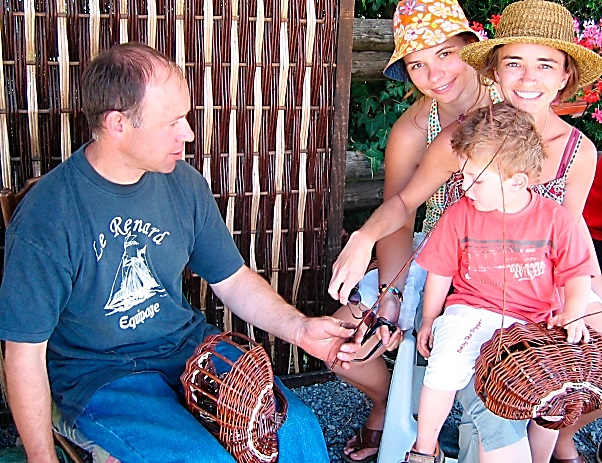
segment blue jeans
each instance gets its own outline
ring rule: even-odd
[[[211,433],[191,415],[182,404],[181,388],[174,390],[159,372],[147,372],[128,376],[109,383],[95,393],[85,410],[77,419],[76,425],[88,437],[124,463],[176,462],[187,463],[235,463],[234,459]],[[279,463],[329,462],[329,458],[321,429],[311,409],[276,378],[276,383],[282,388],[288,401],[288,417],[278,432],[279,446]]]

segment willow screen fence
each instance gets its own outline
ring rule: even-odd
[[[168,54],[183,70],[191,89],[192,110],[188,118],[197,138],[186,146],[186,160],[202,172],[209,183],[227,225],[248,265],[266,278],[277,291],[306,314],[317,315],[329,312],[326,287],[331,264],[340,249],[353,21],[353,0],[168,0],[161,2],[154,0],[2,0],[0,12],[0,162],[3,187],[19,189],[27,179],[48,172],[91,137],[79,100],[79,82],[82,69],[99,51],[121,42],[140,41]],[[185,291],[192,303],[206,313],[209,321],[223,328],[245,332],[268,347],[278,374],[319,370],[322,364],[236,318],[213,294],[207,284],[193,275],[185,275]]]

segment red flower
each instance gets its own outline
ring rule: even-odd
[[[498,24],[501,18],[501,15],[499,14],[493,14],[489,20],[492,25],[493,25],[494,29],[497,29]]]
[[[595,103],[599,101],[600,101],[600,94],[599,92],[594,90],[595,91],[591,91],[585,92],[584,96],[584,100],[589,104]]]
[[[484,29],[483,25],[480,23],[472,20],[470,28],[476,32],[483,31]]]
[[[596,87],[591,90],[586,91],[583,95],[583,99],[589,104],[596,103],[601,100],[600,99],[600,92]]]

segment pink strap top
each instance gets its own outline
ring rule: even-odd
[[[553,200],[562,205],[564,198],[566,191],[566,182],[570,168],[575,158],[584,135],[577,129],[573,127],[567,143],[555,178],[548,182],[531,186],[532,191],[542,196]]]

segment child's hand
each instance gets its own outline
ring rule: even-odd
[[[417,348],[420,353],[425,359],[430,357],[430,352],[432,348],[433,344],[433,339],[432,330],[433,320],[425,319],[417,333]]]
[[[548,328],[555,326],[563,327],[567,333],[567,341],[574,344],[581,342],[588,343],[590,339],[589,332],[583,320],[573,321],[576,318],[568,313],[563,312],[555,316],[551,316],[548,320]]]

